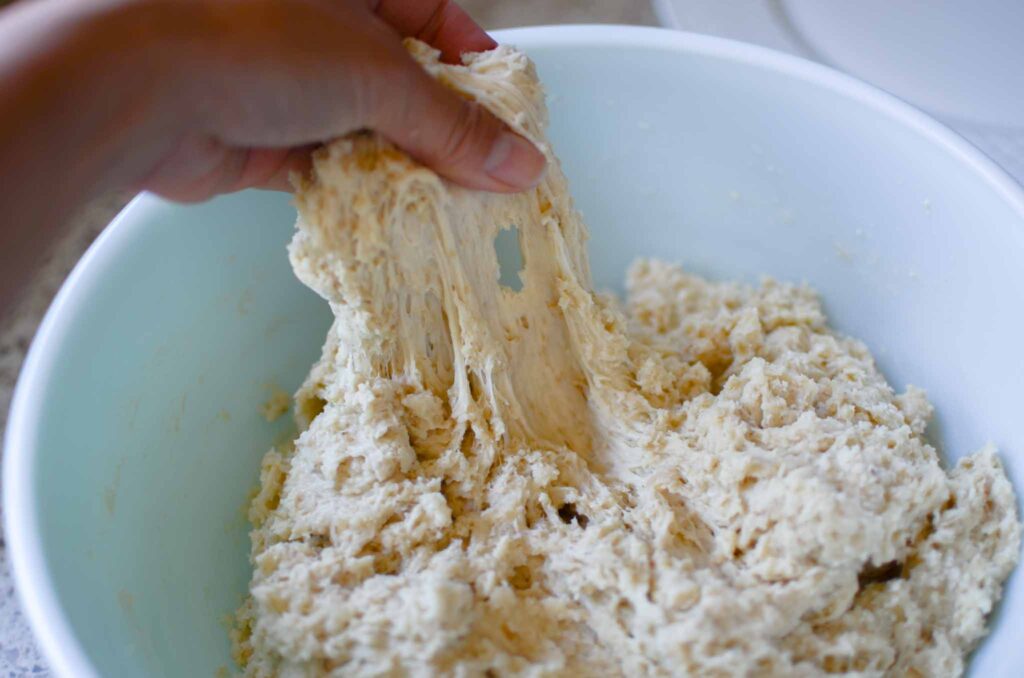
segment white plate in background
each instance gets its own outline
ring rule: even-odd
[[[871,82],[930,112],[960,132],[1024,182],[1024,2],[1016,0],[857,0],[652,0],[660,21],[666,26],[754,43],[821,62]]]

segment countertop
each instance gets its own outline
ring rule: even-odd
[[[51,300],[74,265],[94,239],[131,197],[126,194],[114,194],[100,197],[84,208],[68,225],[63,238],[46,257],[24,295],[0,329],[0,431],[6,424],[8,407],[19,370],[32,337]],[[655,24],[655,19],[647,0],[462,0],[461,5],[484,26],[490,28],[558,23],[612,23]],[[0,678],[52,675],[33,641],[32,635],[22,614],[7,567],[2,531],[0,527]]]

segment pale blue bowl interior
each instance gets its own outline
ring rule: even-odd
[[[1024,336],[1024,214],[1017,190],[958,140],[931,122],[864,87],[816,67],[717,41],[639,29],[577,28],[520,31],[503,36],[528,48],[553,96],[551,134],[592,232],[590,252],[597,285],[620,289],[625,269],[635,256],[657,256],[716,277],[755,280],[763,273],[819,288],[836,327],[865,339],[898,389],[910,381],[927,389],[941,416],[935,434],[953,459],[993,441],[1001,447],[1017,488],[1024,488],[1024,430],[1019,392],[1024,366],[1018,350]],[[35,347],[11,420],[18,448],[34,498],[28,506],[6,506],[14,550],[33,540],[28,515],[37,519],[44,563],[39,571],[17,573],[38,628],[48,623],[33,604],[52,581],[58,608],[84,656],[101,676],[212,676],[221,666],[232,668],[224,618],[240,604],[249,575],[244,507],[264,451],[290,433],[287,417],[270,425],[258,411],[274,385],[292,392],[315,360],[330,319],[326,304],[294,279],[284,251],[296,216],[287,195],[248,192],[193,206],[175,206],[145,195],[129,207],[97,244],[63,295]],[[1002,620],[975,659],[977,675],[1017,676],[1024,650],[1012,630],[1024,620],[1024,593],[1017,575],[1002,610]],[[51,654],[65,652],[52,637],[44,639]],[[74,663],[74,675],[87,675],[91,668]]]
[[[69,310],[66,352],[55,364],[46,398],[47,424],[39,433],[39,512],[45,548],[61,600],[76,632],[102,675],[209,675],[227,660],[224,615],[238,605],[247,580],[245,497],[258,478],[259,459],[275,440],[288,433],[288,417],[270,425],[258,411],[273,385],[292,392],[315,357],[329,322],[329,310],[292,277],[284,249],[295,217],[285,195],[254,192],[187,208],[145,199],[133,205],[117,227],[120,237],[101,245],[119,248],[121,254],[91,286],[86,302]]]

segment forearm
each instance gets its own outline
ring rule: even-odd
[[[146,35],[149,20],[129,4],[59,0],[38,0],[0,13],[0,194],[3,207],[2,234],[4,244],[0,269],[0,309],[6,309],[72,211],[91,195],[137,182],[165,150],[180,122],[180,113],[169,110],[164,100],[167,82],[160,70],[165,60]]]

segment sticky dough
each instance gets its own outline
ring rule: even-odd
[[[289,252],[297,276],[328,301],[336,317],[321,355],[295,399],[299,438],[265,457],[260,492],[251,506],[253,577],[235,638],[238,660],[250,676],[391,675],[766,675],[794,676],[851,671],[869,675],[934,676],[960,673],[1017,558],[1021,536],[1014,496],[993,449],[981,450],[947,472],[922,434],[932,409],[917,388],[898,396],[884,381],[863,344],[831,332],[813,291],[767,280],[758,288],[702,280],[666,263],[641,259],[631,268],[624,303],[592,292],[586,254],[586,231],[544,134],[546,112],[541,88],[529,59],[508,46],[447,66],[422,44],[409,49],[440,82],[482,103],[547,151],[551,167],[539,188],[520,195],[483,194],[454,187],[371,134],[333,142],[316,155],[314,173],[298,187],[298,228]],[[519,292],[500,286],[494,239],[509,226],[517,226],[525,267]]]

